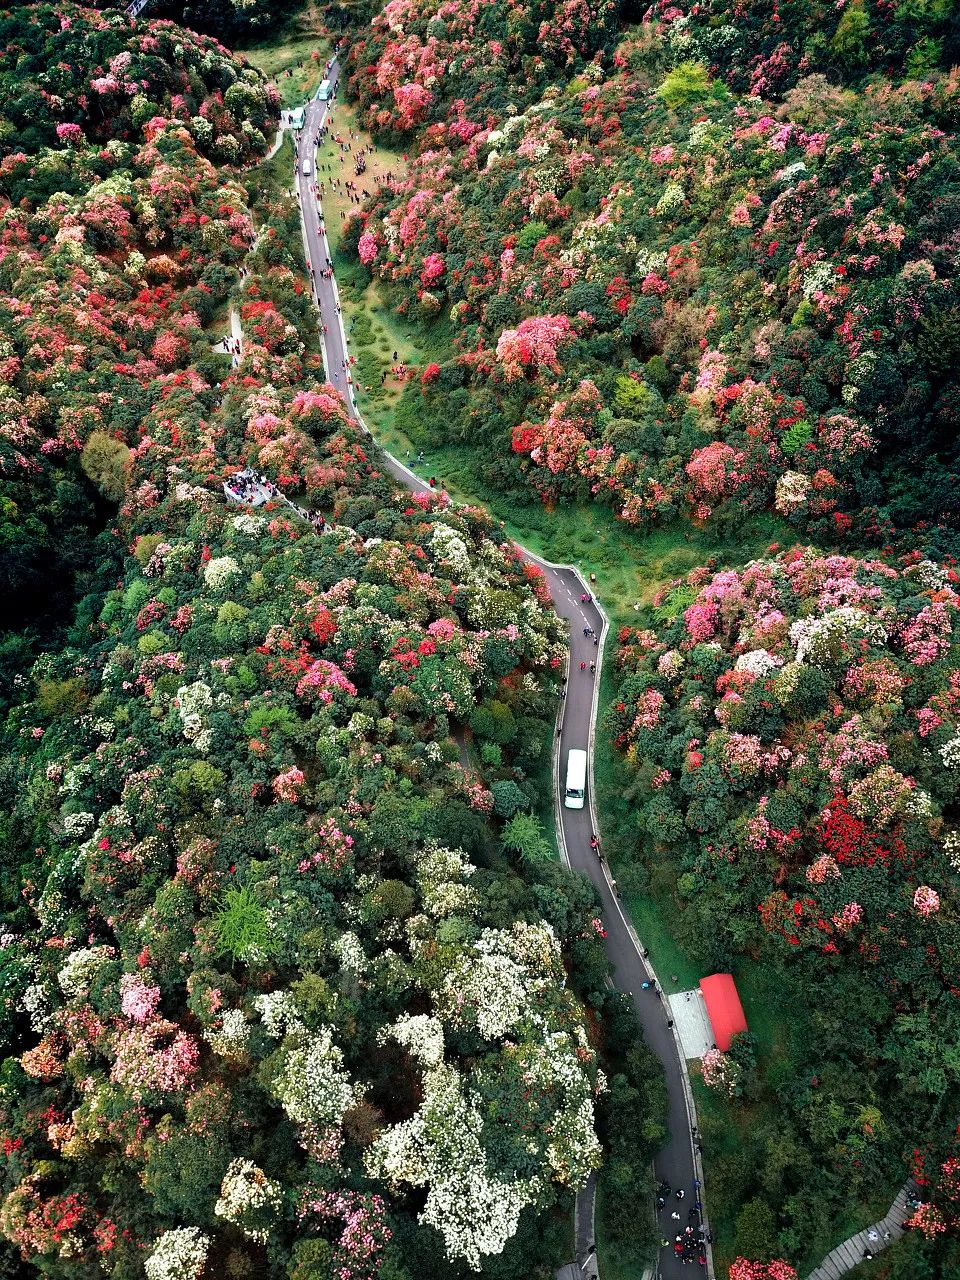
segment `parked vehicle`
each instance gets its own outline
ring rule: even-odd
[[[586,751],[579,749],[571,749],[568,754],[565,794],[564,805],[569,808],[580,809],[584,808],[585,796],[587,757]]]

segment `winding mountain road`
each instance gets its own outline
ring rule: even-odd
[[[686,1227],[689,1208],[702,1198],[702,1169],[695,1139],[696,1120],[687,1073],[659,986],[644,990],[640,984],[656,979],[617,897],[606,866],[591,849],[591,834],[600,829],[593,797],[592,754],[602,656],[608,622],[576,568],[549,563],[521,547],[524,558],[542,567],[557,613],[570,624],[569,679],[558,722],[555,761],[556,798],[559,842],[567,864],[589,876],[600,896],[606,932],[605,947],[618,988],[631,995],[648,1045],[663,1061],[669,1098],[669,1139],[654,1161],[657,1178],[686,1193],[682,1203],[672,1198],[660,1215],[659,1233],[670,1241]],[[352,417],[370,434],[356,407],[335,276],[321,275],[332,255],[323,227],[317,188],[315,141],[327,117],[330,103],[312,100],[307,107],[305,125],[297,139],[296,183],[308,262],[313,272],[314,295],[319,309],[327,378],[344,400]],[[561,798],[568,751],[574,747],[589,751],[588,806],[580,810],[564,808]],[[586,1262],[593,1239],[592,1194],[577,1199],[577,1263],[588,1263],[582,1274],[595,1274],[595,1261]],[[714,1273],[708,1244],[705,1268],[681,1262],[671,1244],[659,1251],[657,1275],[663,1280]],[[412,492],[429,492],[428,482],[381,449],[388,470]],[[336,87],[339,69],[335,60],[327,73],[332,87]],[[656,1206],[638,1202],[636,1212],[653,1214]],[[670,1220],[672,1210],[682,1210],[680,1221]],[[303,161],[309,160],[312,173],[303,175]]]

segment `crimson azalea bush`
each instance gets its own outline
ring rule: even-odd
[[[420,0],[390,0],[368,27],[350,41],[345,60],[349,93],[358,98],[377,131],[406,136],[425,123],[436,124],[438,137],[450,136],[465,144],[503,113],[508,101],[530,101],[560,73],[568,73],[610,45],[616,31],[617,5],[611,0],[536,0],[520,5],[487,0],[466,0],[440,6]]]
[[[810,1222],[823,1219],[804,1191],[813,1160],[820,1203],[840,1212],[851,1196],[880,1195],[910,1150],[939,1142],[941,1092],[955,1076],[950,1045],[960,1023],[954,1003],[960,984],[958,917],[960,758],[960,602],[956,572],[915,554],[898,559],[826,555],[808,546],[735,570],[698,569],[661,592],[647,621],[619,633],[618,689],[607,723],[625,759],[635,825],[630,856],[671,887],[679,908],[678,934],[710,972],[745,954],[782,976],[785,1003],[793,1012],[791,1087],[778,1098],[780,1132],[797,1151],[794,1173],[772,1173],[762,1127],[744,1162],[717,1172],[721,1195],[742,1206],[759,1199],[777,1208],[771,1248],[799,1261]],[[756,1075],[744,1079],[738,1057],[727,1072],[718,1053],[703,1078],[723,1094],[758,1099]]]

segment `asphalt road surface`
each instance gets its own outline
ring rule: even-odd
[[[657,1179],[669,1184],[673,1192],[659,1218],[660,1237],[671,1241],[686,1228],[689,1208],[698,1200],[696,1155],[686,1103],[684,1073],[662,995],[655,989],[642,990],[641,984],[653,976],[636,945],[605,868],[590,845],[593,821],[589,805],[580,810],[561,808],[560,815],[568,862],[589,877],[599,891],[607,935],[605,946],[618,988],[632,995],[647,1043],[664,1063],[669,1100],[669,1140],[655,1159]],[[600,672],[590,673],[590,663],[600,664],[606,621],[591,597],[592,587],[574,569],[550,565],[524,549],[524,556],[542,567],[557,611],[570,626],[570,667],[557,742],[559,786],[565,778],[567,754],[571,748],[590,749],[596,707],[594,690]],[[322,218],[314,186],[321,181],[315,171],[315,139],[325,121],[330,103],[313,101],[307,106],[305,124],[297,142],[297,185],[307,254],[320,313],[327,377],[347,404],[351,416],[357,418],[335,278],[321,275],[332,255],[322,230]],[[696,1263],[682,1264],[671,1245],[660,1250],[658,1275],[664,1280],[705,1275],[705,1270]],[[413,492],[429,491],[428,482],[384,452],[385,463],[396,478]],[[579,1215],[577,1259],[583,1262],[589,1249],[589,1212]],[[332,87],[336,87],[340,70],[335,61],[327,73]],[[655,1213],[655,1205],[641,1202],[635,1207],[638,1214]],[[313,172],[304,177],[303,160],[309,160]],[[678,1188],[686,1192],[682,1202],[675,1199]],[[680,1211],[680,1221],[670,1219],[673,1211]]]

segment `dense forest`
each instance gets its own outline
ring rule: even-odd
[[[288,154],[263,162],[279,116],[278,88],[230,45],[282,32],[290,8],[249,0],[185,0],[132,22],[116,6],[20,5],[0,15],[0,579],[8,606],[0,632],[0,1276],[174,1280],[231,1277],[536,1280],[568,1258],[573,1193],[598,1167],[608,1240],[641,1252],[653,1245],[651,1162],[665,1135],[662,1069],[642,1041],[629,999],[611,990],[595,890],[556,859],[547,827],[553,724],[568,650],[542,578],[482,508],[403,492],[324,378]],[[603,842],[626,895],[652,893],[675,941],[703,970],[754,966],[776,986],[777,1052],[748,1033],[697,1067],[709,1186],[730,1280],[794,1280],[813,1239],[841,1239],[911,1175],[921,1200],[883,1275],[928,1280],[960,1276],[960,617],[958,163],[960,20],[947,0],[638,4],[628,0],[346,0],[323,7],[358,118],[405,159],[343,230],[355,280],[376,285],[437,354],[405,386],[395,420],[414,447],[462,447],[483,487],[516,507],[608,509],[640,551],[649,533],[753,545],[764,520],[792,534],[746,565],[709,560],[653,589],[617,633],[600,732],[619,760]],[[256,512],[227,505],[222,481],[247,466],[325,521],[323,534],[279,500]],[[232,306],[245,334],[242,358],[222,350]]]
[[[316,1277],[545,1276],[567,1253],[572,1192],[600,1162],[601,1138],[618,1157],[622,1185],[642,1188],[662,1130],[657,1070],[622,999],[608,989],[592,889],[557,862],[538,820],[564,644],[541,579],[483,512],[400,493],[321,375],[294,200],[256,162],[276,121],[276,91],[210,36],[70,6],[38,5],[0,18],[0,321],[4,575],[22,614],[6,618],[2,787],[0,1274],[187,1280],[204,1275]],[[327,520],[323,536],[279,501],[256,513],[227,507],[221,482],[248,465]],[[244,326],[243,360],[232,360],[219,343],[231,299]],[[646,1238],[624,1206],[623,1232]]]
[[[453,350],[425,367],[396,414],[414,442],[465,449],[479,482],[517,505],[607,504],[642,545],[650,530],[732,544],[772,515],[799,543],[737,570],[713,560],[663,586],[620,633],[606,730],[622,760],[613,841],[620,880],[640,896],[656,885],[674,937],[705,972],[742,964],[775,973],[783,1006],[775,1054],[762,1061],[751,1035],[704,1060],[711,1207],[732,1229],[733,1276],[786,1275],[807,1256],[808,1240],[848,1234],[851,1204],[881,1206],[910,1173],[923,1187],[909,1247],[889,1263],[891,1276],[958,1275],[957,1089],[960,1084],[957,749],[958,584],[958,300],[958,16],[949,5],[772,3],[624,6],[613,30],[603,3],[513,7],[392,2],[348,46],[349,89],[371,131],[409,153],[409,169],[382,187],[346,232],[360,267],[388,288],[398,310],[429,331],[438,316],[453,333]]]

